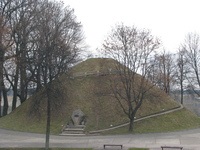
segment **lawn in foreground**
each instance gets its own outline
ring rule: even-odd
[[[0,150],[45,150],[45,148],[0,148]],[[50,148],[50,150],[92,150],[92,148]]]
[[[150,150],[147,148],[129,148],[129,150]]]
[[[45,150],[45,148],[0,148],[0,150]],[[50,148],[50,150],[94,150],[91,148]]]
[[[0,150],[43,150],[46,148],[0,148]],[[50,148],[50,150],[94,150],[91,148]],[[150,150],[147,148],[129,148],[129,150]]]
[[[45,150],[45,148],[0,148],[0,150]],[[94,150],[91,148],[50,148],[50,150]]]

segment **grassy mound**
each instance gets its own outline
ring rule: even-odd
[[[111,59],[89,59],[75,66],[70,70],[69,74],[62,75],[59,79],[54,81],[51,93],[51,98],[52,107],[51,112],[52,116],[51,123],[51,133],[55,134],[59,134],[64,126],[70,121],[72,112],[77,109],[82,110],[85,115],[87,120],[86,125],[86,131],[96,130],[108,128],[112,125],[113,126],[121,124],[128,122],[127,118],[122,111],[116,100],[111,96],[112,91],[110,89],[109,83],[109,79],[113,77],[113,73],[109,74],[109,72],[114,70],[114,65],[115,61]],[[41,91],[32,96],[19,107],[14,111],[10,114],[0,119],[0,127],[21,131],[45,133],[46,117],[46,93],[43,89]],[[143,105],[139,110],[137,114],[137,118],[162,111],[164,110],[171,109],[179,105],[174,101],[162,91],[155,87],[148,93],[148,97],[144,101]],[[178,124],[175,121],[174,124]],[[189,116],[188,119],[189,122]]]

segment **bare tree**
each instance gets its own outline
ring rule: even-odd
[[[112,79],[111,80],[111,85],[113,93],[116,99],[119,103],[122,109],[129,119],[130,121],[129,127],[129,131],[133,131],[134,122],[135,116],[143,101],[147,93],[153,86],[146,78],[149,70],[149,66],[148,64],[149,58],[154,51],[159,47],[159,43],[158,39],[155,39],[148,30],[140,30],[134,27],[125,26],[122,24],[116,26],[108,37],[105,41],[103,45],[105,51],[107,56],[111,57],[118,61],[116,63],[117,77]]]
[[[187,61],[185,58],[185,51],[183,47],[181,46],[178,51],[176,63],[177,64],[176,75],[176,83],[181,86],[180,87],[181,100],[180,98],[181,104],[183,104],[183,100],[184,88],[184,83],[186,80],[186,76],[188,72]]]
[[[190,70],[188,70],[187,77],[187,79],[190,85],[192,85],[189,87],[193,87],[193,90],[196,91],[195,89],[198,88],[200,88],[200,71],[199,73],[200,67],[200,36],[198,34],[194,33],[191,33],[187,35],[184,43],[183,46],[182,46],[185,53],[184,52],[185,61],[187,61],[188,68],[190,68]],[[197,91],[196,94],[200,95]]]
[[[171,85],[173,84],[174,80],[175,72],[175,68],[174,55],[168,52],[167,54],[165,50],[163,50],[163,52],[154,56],[154,61],[152,65],[154,66],[154,70],[153,70],[149,73],[154,74],[154,81],[151,81],[155,83],[163,90],[168,94],[169,94],[171,89]]]
[[[13,98],[12,109],[13,111],[16,107],[17,98],[19,98],[22,104],[27,98],[28,84],[30,80],[27,75],[27,70],[28,66],[27,65],[27,60],[28,62],[27,56],[29,53],[31,47],[30,46],[30,34],[33,30],[33,26],[34,12],[36,5],[36,1],[28,0],[26,1],[22,0],[18,0],[12,4],[16,6],[20,5],[22,7],[20,7],[14,11],[10,17],[10,20],[9,20],[11,28],[12,33],[11,35],[14,45],[12,49],[13,55],[12,53],[14,59],[13,64],[10,64],[15,66],[15,68],[13,68],[12,72],[13,73],[6,77],[12,87],[13,91]]]
[[[7,4],[3,1],[1,1],[0,4],[0,9],[1,7],[0,12],[0,118],[1,116],[1,110],[2,96],[2,92],[4,87],[3,86],[4,82],[3,77],[3,68],[4,60],[5,52],[5,48],[4,44],[3,39],[5,33],[4,33],[6,26],[6,22],[4,14],[6,13],[4,9],[2,8],[6,7],[5,5]]]
[[[12,41],[10,37],[11,31],[10,33],[10,28],[11,28],[9,24],[10,18],[10,17],[13,13],[15,11],[20,7],[22,6],[20,5],[12,5],[14,4],[14,0],[1,0],[0,3],[0,104],[1,106],[2,93],[3,93],[4,104],[3,115],[5,115],[7,114],[8,106],[7,94],[6,87],[4,83],[4,72],[5,74],[4,68],[4,64],[8,56],[7,54],[9,49],[12,44]],[[0,111],[0,117],[1,115],[1,110]],[[1,109],[1,107],[0,108]]]
[[[35,45],[36,48],[32,51],[29,59],[31,60],[30,63],[33,64],[30,68],[30,72],[35,75],[33,80],[36,84],[36,89],[40,89],[44,83],[45,84],[57,77],[60,73],[68,71],[69,66],[76,61],[79,55],[82,46],[83,36],[81,30],[81,24],[78,22],[76,22],[76,17],[74,14],[74,10],[69,7],[64,8],[62,3],[44,2],[40,6],[36,12],[41,12],[37,15],[38,17],[36,22],[37,26],[37,30],[35,32],[34,36],[36,42]],[[47,68],[46,64],[49,60],[49,55],[52,60],[51,68]],[[50,74],[50,76],[47,75]]]
[[[31,60],[33,60],[34,68],[30,72],[34,72],[34,78],[36,79],[37,89],[41,87],[45,87],[46,94],[47,98],[47,115],[46,136],[46,140],[45,145],[46,149],[49,149],[49,144],[50,126],[51,116],[52,88],[52,81],[57,78],[61,74],[67,72],[71,64],[73,64],[77,59],[82,46],[83,36],[81,28],[82,27],[80,23],[76,21],[76,17],[74,14],[74,10],[68,7],[63,8],[63,3],[57,2],[53,2],[43,1],[37,11],[39,12],[37,21],[36,22],[37,26],[37,30],[35,31],[35,35],[37,47],[33,52],[32,50]]]

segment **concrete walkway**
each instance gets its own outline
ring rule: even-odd
[[[86,148],[103,149],[103,144],[123,144],[123,149],[127,149],[130,147],[146,147],[152,150],[161,150],[161,146],[167,145],[172,146],[183,146],[185,150],[200,150],[200,129],[196,129],[192,130],[178,132],[164,133],[141,134],[128,135],[96,136],[84,136],[80,137],[62,136],[50,136],[50,146],[53,147],[82,148]],[[5,130],[0,128],[0,147],[44,147],[45,139],[45,134],[40,134],[20,132]],[[121,149],[118,147],[109,148],[109,147],[105,149]]]

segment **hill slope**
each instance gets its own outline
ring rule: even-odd
[[[128,121],[127,117],[125,116],[120,107],[114,98],[110,96],[112,92],[111,92],[109,84],[109,79],[113,77],[113,74],[109,74],[109,72],[114,70],[114,65],[115,61],[111,59],[96,59],[89,59],[75,66],[71,69],[69,74],[64,74],[57,80],[53,82],[53,89],[51,93],[52,108],[51,113],[52,111],[51,133],[57,134],[61,132],[63,126],[70,122],[71,116],[73,111],[78,109],[82,110],[85,115],[87,120],[86,125],[86,131],[97,130],[107,128],[113,125],[113,126],[125,123]],[[0,127],[23,131],[36,132],[45,133],[46,117],[46,95],[44,89],[30,97],[30,98],[14,111],[10,114],[0,119]],[[155,87],[152,91],[148,93],[148,99],[145,99],[144,102],[137,115],[137,118],[162,111],[164,110],[171,109],[178,106],[173,100],[162,91]]]

